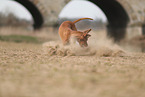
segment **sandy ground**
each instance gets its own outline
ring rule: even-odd
[[[0,97],[145,97],[145,76],[144,78],[145,70],[145,53],[137,53],[131,52],[115,44],[109,39],[107,39],[105,35],[91,33],[92,37],[89,40],[89,47],[85,49],[79,48],[77,44],[69,46],[63,47],[56,37],[53,41],[49,41],[43,44],[22,43],[4,42],[0,41]]]

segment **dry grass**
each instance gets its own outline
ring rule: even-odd
[[[103,35],[103,37],[97,39],[93,46],[94,37],[90,38],[89,43],[91,48],[99,49],[103,52],[111,50],[111,52],[115,52],[115,50],[121,50],[126,54],[123,56],[97,56],[97,54],[93,55],[89,55],[79,56],[81,55],[68,56],[62,57],[64,56],[53,55],[51,56],[43,52],[42,44],[22,43],[4,42],[0,42],[0,97],[145,97],[145,76],[144,78],[145,71],[145,53],[131,53],[121,49],[120,47],[112,43],[112,41],[107,39]],[[103,50],[101,48],[104,46],[107,48]],[[55,35],[54,40],[56,39]]]
[[[39,30],[34,31],[31,29],[26,29],[28,30],[20,28],[5,27],[1,27],[0,30],[0,35],[3,36],[17,35],[20,36],[20,35],[23,36],[34,37],[41,41],[45,42],[46,41],[58,40],[59,38],[57,37],[60,37],[56,34],[57,32],[57,30],[53,28],[52,27]]]

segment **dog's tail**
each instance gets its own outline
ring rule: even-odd
[[[94,20],[91,18],[81,18],[72,22],[75,23],[81,20],[87,19]]]

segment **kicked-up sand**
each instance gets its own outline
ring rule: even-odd
[[[91,35],[92,35],[88,41],[89,46],[87,47],[83,47],[85,48],[80,47],[78,43],[74,43],[74,40],[73,42],[71,38],[70,40],[70,44],[65,46],[63,45],[61,41],[50,41],[43,44],[43,46],[42,46],[45,53],[46,54],[50,55],[50,56],[54,55],[63,56],[101,56],[99,57],[103,56],[106,57],[117,56],[121,56],[119,57],[127,55],[127,54],[123,49],[114,43],[113,42],[112,40],[107,38],[105,33],[98,33],[92,32]]]

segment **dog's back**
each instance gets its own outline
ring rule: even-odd
[[[67,40],[68,42],[71,35],[71,31],[74,30],[72,31],[77,31],[77,30],[73,22],[69,21],[66,21],[62,23],[59,28],[59,34],[61,39],[63,43],[63,44],[67,44]]]
[[[70,29],[74,31],[77,31],[75,24],[76,23],[82,20],[87,19],[94,20],[90,18],[81,18],[77,20],[76,20],[72,22],[73,21],[65,21],[60,25],[59,30],[59,32],[60,34],[62,29],[64,32],[64,29],[69,29],[70,31]]]
[[[59,30],[61,33],[61,30],[69,29],[73,30],[77,30],[74,23],[70,21],[65,21],[60,25]]]

